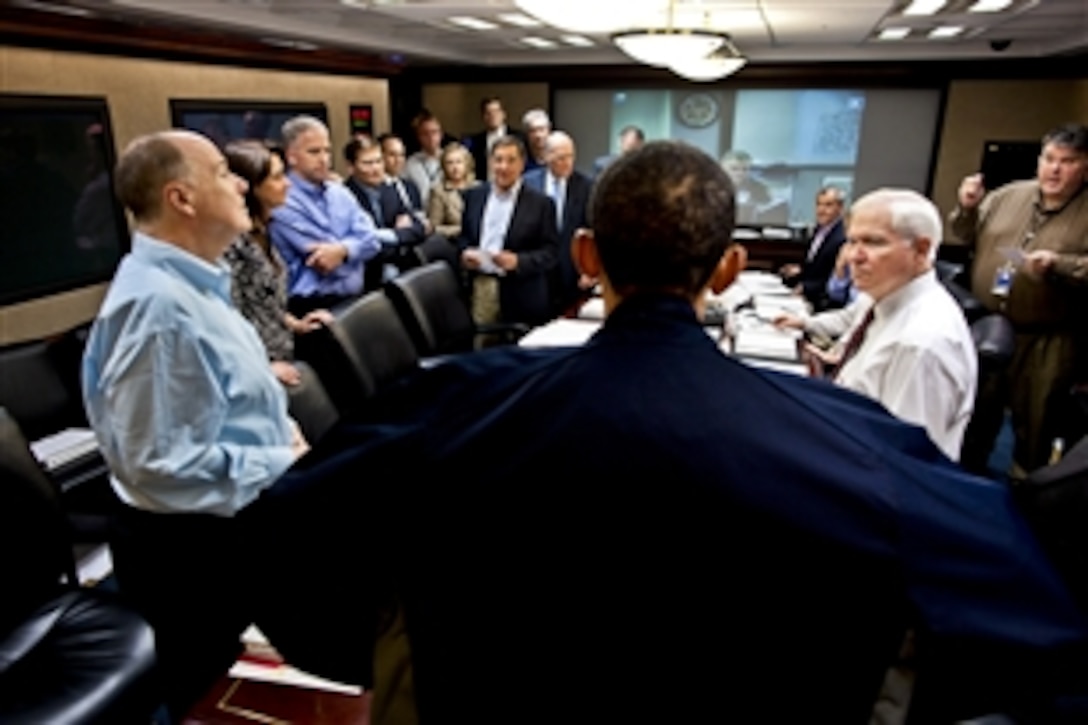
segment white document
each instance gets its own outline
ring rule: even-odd
[[[738,358],[744,363],[752,367],[797,375],[802,377],[806,377],[810,374],[807,367],[804,363],[791,362],[761,358]]]
[[[586,320],[603,320],[605,316],[605,306],[603,298],[599,297],[595,297],[586,301],[581,307],[578,312],[578,318]]]
[[[66,464],[98,451],[97,441],[92,430],[85,428],[70,428],[30,443],[30,449],[37,460],[48,470],[54,470]]]
[[[753,300],[755,311],[760,318],[771,320],[782,314],[788,314],[803,318],[808,316],[808,309],[804,299],[791,294],[787,296],[757,295]]]
[[[231,668],[228,673],[228,677],[274,683],[357,696],[363,693],[363,687],[330,680],[313,675],[286,664],[253,662],[240,659]],[[257,627],[251,624],[241,636],[241,641],[249,647],[254,645],[260,648],[271,648],[269,641]]]
[[[740,357],[750,356],[789,361],[794,361],[798,360],[797,337],[775,330],[744,329],[736,331],[733,342],[733,354]]]
[[[499,267],[495,264],[493,255],[487,251],[477,248],[469,248],[466,252],[478,262],[478,271],[485,274],[500,276],[505,276],[505,270]]]
[[[518,346],[528,348],[560,347],[567,346],[579,346],[585,343],[596,331],[600,326],[600,322],[588,320],[557,319],[533,330],[519,340]]]

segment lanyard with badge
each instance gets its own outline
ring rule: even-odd
[[[1003,304],[1009,296],[1016,272],[1016,268],[1024,264],[1025,250],[1034,239],[1039,229],[1047,220],[1050,216],[1043,211],[1035,205],[1029,227],[1020,245],[1016,246],[1003,247],[998,250],[1006,259],[1005,263],[997,269],[991,291],[992,295],[1000,300]]]

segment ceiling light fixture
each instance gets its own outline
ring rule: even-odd
[[[1013,4],[1013,0],[977,0],[973,5],[968,8],[968,12],[999,12],[1005,10]]]
[[[943,8],[946,4],[948,0],[913,0],[903,11],[903,15],[911,16],[922,15],[930,15],[934,14]]]
[[[625,0],[621,3],[615,2],[588,2],[584,0],[514,0],[514,5],[521,11],[538,19],[547,25],[571,32],[583,34],[610,34],[628,27],[638,27],[652,22],[666,6],[666,0]]]
[[[911,32],[910,28],[902,27],[889,27],[881,30],[881,31],[878,37],[881,40],[901,40],[907,37]]]
[[[590,39],[580,35],[561,35],[560,40],[569,45],[577,47],[592,47],[596,44]]]
[[[527,36],[520,39],[521,42],[532,47],[539,49],[552,49],[558,46],[556,42],[549,39],[533,36]]]
[[[447,19],[451,23],[468,29],[482,31],[495,29],[499,27],[497,24],[470,16],[454,16]]]
[[[538,27],[543,24],[537,19],[521,13],[504,13],[496,16],[499,20],[510,25],[521,27]]]
[[[929,39],[946,39],[955,37],[961,34],[964,29],[962,26],[939,26],[930,31],[928,35]]]
[[[747,61],[734,46],[728,34],[711,30],[686,28],[677,28],[674,24],[675,0],[669,0],[666,27],[630,30],[614,34],[611,39],[622,51],[634,59],[647,65],[668,68],[679,75],[690,80],[707,81],[723,78],[735,72],[745,65]]]

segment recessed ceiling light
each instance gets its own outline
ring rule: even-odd
[[[356,8],[366,8],[367,4],[365,0],[340,0],[340,3],[343,5]]]
[[[591,47],[596,44],[589,38],[579,35],[565,35],[560,36],[560,40],[569,45],[579,47]]]
[[[948,0],[912,0],[909,6],[904,9],[903,15],[931,15],[942,9]]]
[[[998,12],[1004,10],[1013,4],[1013,0],[977,0],[973,5],[968,8],[968,12]]]
[[[910,33],[910,28],[900,27],[891,27],[882,29],[878,37],[881,40],[900,40],[906,38]]]
[[[497,24],[469,16],[454,16],[449,18],[449,22],[459,26],[474,30],[491,30],[497,28]]]
[[[527,15],[519,13],[505,13],[497,15],[497,18],[503,22],[512,25],[520,27],[538,27],[542,25],[540,21]]]
[[[520,39],[520,42],[535,48],[542,49],[549,49],[557,47],[557,42],[548,39],[534,36],[527,36]]]
[[[932,39],[941,39],[954,37],[962,33],[964,29],[962,26],[940,26],[930,31],[928,37]]]

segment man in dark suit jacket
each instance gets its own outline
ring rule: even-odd
[[[595,283],[592,279],[582,276],[575,267],[571,254],[571,242],[577,229],[588,227],[587,212],[592,183],[585,175],[574,169],[575,159],[575,145],[570,135],[557,130],[548,136],[545,149],[546,157],[546,167],[526,171],[523,178],[525,185],[549,196],[556,205],[557,226],[559,230],[556,268],[553,274],[553,308],[557,314],[561,314],[585,296]]]
[[[366,265],[364,272],[364,289],[369,291],[380,287],[383,280],[383,271],[386,265],[393,265],[402,270],[415,263],[408,250],[426,238],[425,228],[417,216],[407,207],[394,186],[387,184],[381,145],[368,139],[353,139],[345,146],[344,155],[351,167],[351,173],[344,185],[354,194],[363,210],[373,219],[382,248],[378,255]]]
[[[691,146],[656,142],[613,163],[598,182],[593,203],[594,230],[578,235],[574,256],[582,269],[600,278],[608,319],[585,347],[532,350],[513,347],[454,358],[413,378],[321,441],[293,472],[360,495],[357,510],[373,512],[359,538],[370,585],[389,589],[401,603],[411,643],[415,696],[422,723],[464,720],[466,682],[475,683],[471,722],[867,722],[886,667],[894,659],[906,626],[917,628],[919,657],[959,679],[938,682],[920,665],[918,683],[929,688],[925,722],[942,722],[1001,709],[1050,680],[1062,649],[1084,646],[1085,622],[1012,505],[1007,487],[973,478],[940,454],[921,429],[899,422],[873,401],[818,381],[757,370],[723,354],[699,323],[707,288],[720,292],[742,267],[744,252],[730,243],[734,213],[731,182],[713,159]],[[572,698],[541,695],[547,682],[558,682]],[[387,697],[391,680],[377,680],[376,702]]]
[[[469,149],[474,161],[477,178],[481,180],[491,180],[489,160],[490,152],[495,142],[502,138],[509,136],[516,138],[522,143],[523,147],[527,147],[527,140],[522,131],[508,127],[506,122],[507,116],[500,99],[493,96],[481,100],[480,108],[484,124],[484,130],[465,138],[464,143]]]
[[[815,312],[840,305],[830,302],[826,290],[828,279],[832,275],[839,252],[846,238],[843,220],[844,194],[840,189],[833,187],[823,187],[816,196],[816,229],[803,261],[799,264],[787,264],[779,271],[785,283],[797,289],[812,305]]]
[[[464,191],[464,208],[461,234],[458,240],[462,265],[473,278],[473,307],[477,322],[492,322],[491,315],[483,311],[481,297],[490,293],[487,288],[496,283],[498,288],[498,320],[539,325],[551,318],[549,284],[551,271],[555,266],[558,245],[554,203],[543,194],[527,187],[521,180],[526,151],[521,141],[513,137],[506,137],[493,144],[490,162],[494,181]]]

